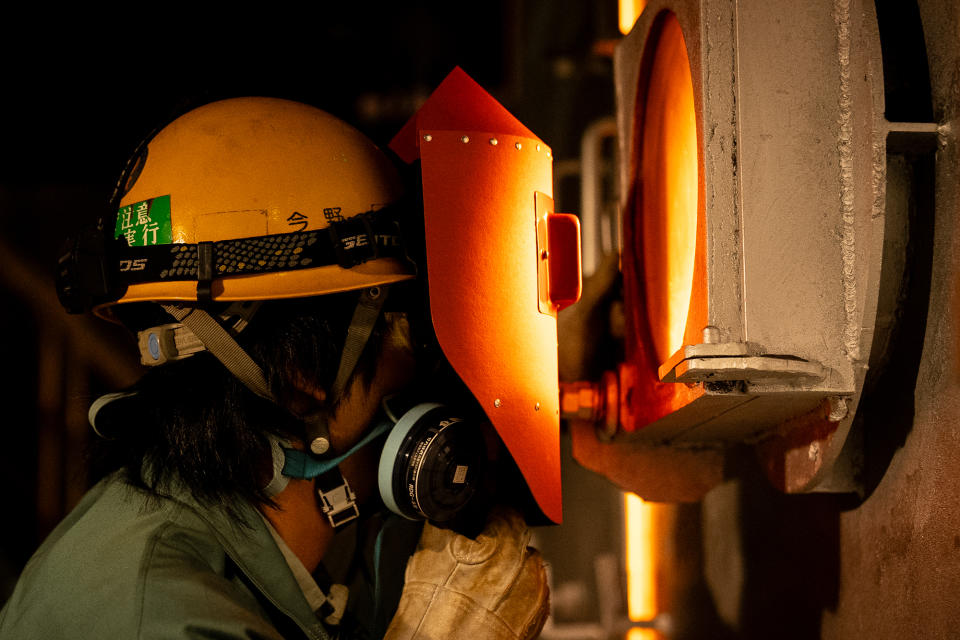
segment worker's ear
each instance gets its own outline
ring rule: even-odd
[[[384,315],[386,325],[386,329],[383,342],[383,349],[397,349],[414,354],[414,348],[409,319],[406,313],[400,312],[385,312]]]
[[[291,374],[291,386],[284,392],[281,400],[286,408],[290,410],[293,414],[301,417],[317,413],[324,408],[327,397],[326,390],[306,378],[300,371]]]

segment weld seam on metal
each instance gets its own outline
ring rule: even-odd
[[[873,144],[873,192],[874,198],[871,210],[871,219],[875,219],[884,215],[885,211],[886,161],[886,144],[876,139]]]
[[[744,214],[741,197],[741,171],[739,153],[740,124],[738,115],[739,103],[739,24],[738,2],[734,0],[730,17],[730,36],[733,43],[730,72],[731,81],[731,143],[732,199],[734,210],[734,245],[737,249],[733,256],[738,277],[734,281],[737,288],[736,295],[740,317],[740,337],[745,341],[749,340],[746,292],[746,270],[744,258],[745,243]]]
[[[853,169],[853,136],[850,57],[851,44],[849,0],[834,0],[834,17],[837,28],[839,76],[839,135],[837,144],[840,170],[840,200],[842,217],[841,236],[842,279],[845,319],[843,341],[849,360],[860,359],[859,332],[857,313],[855,218],[854,200],[855,192]]]

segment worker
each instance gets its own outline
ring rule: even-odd
[[[0,638],[157,637],[214,638],[531,638],[539,634],[549,610],[544,562],[529,543],[525,511],[550,512],[541,484],[559,499],[559,484],[523,468],[528,451],[503,445],[505,428],[486,418],[489,412],[448,356],[435,330],[444,320],[430,309],[434,282],[456,275],[433,269],[424,240],[431,224],[416,185],[406,188],[393,162],[358,131],[320,109],[281,99],[239,98],[210,103],[180,116],[148,139],[129,161],[107,216],[78,238],[61,261],[57,292],[70,312],[88,309],[133,330],[147,372],[133,388],[101,397],[90,408],[90,423],[98,435],[94,461],[104,476],[37,550],[0,615]],[[410,528],[416,548],[398,552],[390,534],[392,520]]]

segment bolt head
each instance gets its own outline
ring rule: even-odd
[[[702,339],[704,344],[715,344],[720,342],[720,332],[718,328],[709,324],[702,329]]]
[[[321,436],[314,439],[310,444],[310,451],[316,455],[321,455],[325,453],[329,450],[330,446],[329,440],[326,438]]]

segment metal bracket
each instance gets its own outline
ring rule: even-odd
[[[820,380],[826,377],[828,371],[819,363],[798,358],[794,356],[765,354],[760,346],[752,343],[705,343],[685,346],[679,350],[659,368],[658,372],[661,382],[693,383],[729,381],[773,382],[785,382],[793,380]]]
[[[937,123],[903,122],[887,122],[887,151],[893,153],[926,153],[933,152],[944,143],[944,139],[947,129]]]

